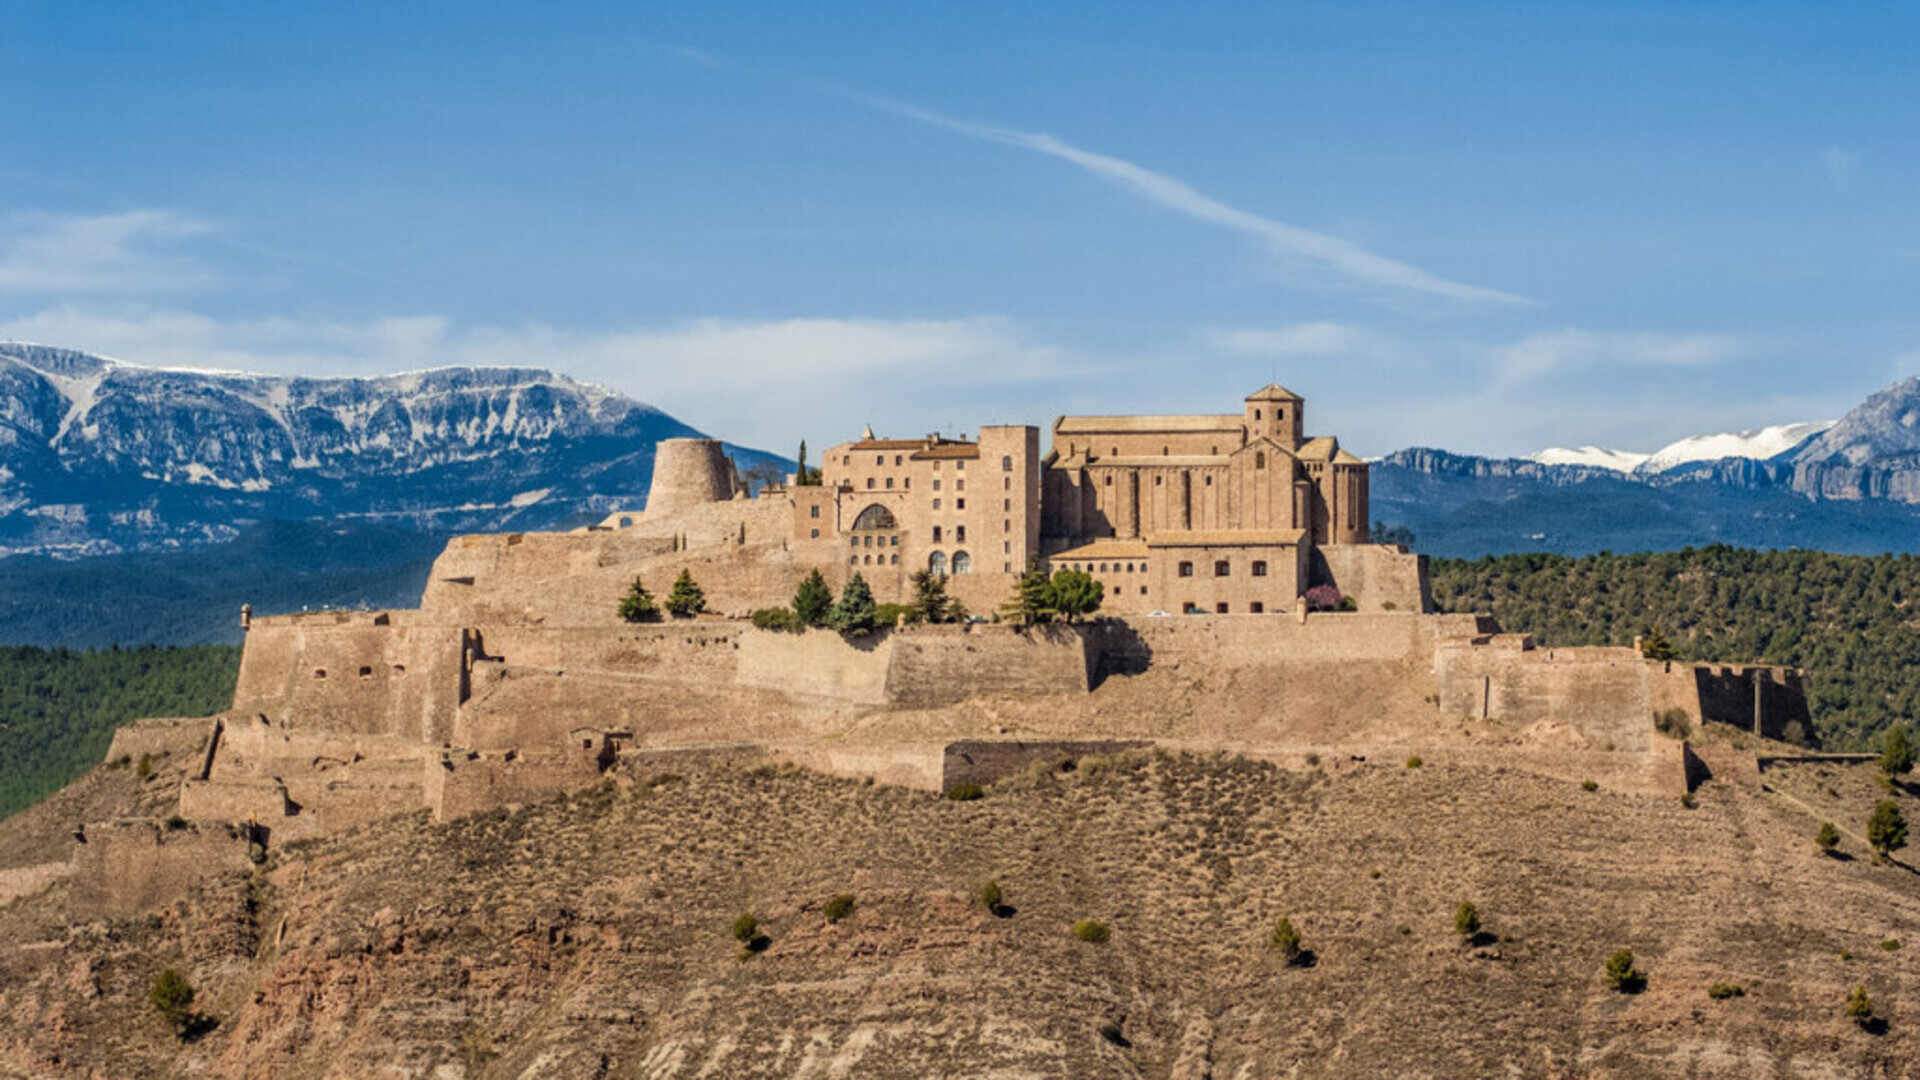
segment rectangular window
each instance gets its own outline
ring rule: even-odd
[[[1229,605],[1225,602],[1218,602],[1216,605],[1216,613],[1224,614],[1229,612]]]
[[[1266,561],[1262,560],[1255,560],[1251,566],[1251,575],[1255,577],[1263,577],[1267,576],[1268,570],[1268,565]]]
[[[1003,553],[1010,554],[1011,546],[1009,541],[1003,541]]]
[[[956,478],[955,491],[961,491],[965,490],[965,482],[964,478]]]
[[[903,457],[900,455],[895,455],[894,463],[897,467],[903,463]]]
[[[890,546],[898,547],[900,543],[900,538],[897,534],[890,538]]]
[[[1010,519],[1003,519],[1003,532],[1010,533]]]
[[[965,525],[958,525],[955,530],[955,543],[965,542],[966,538],[966,529]]]
[[[1139,590],[1139,594],[1143,596],[1147,595],[1147,586],[1141,586]]]
[[[885,479],[885,488],[890,489],[894,488],[894,478],[890,476]]]
[[[884,455],[876,455],[876,466],[884,466],[885,462]]]
[[[1178,564],[1178,576],[1184,578],[1188,578],[1193,576],[1193,563],[1189,561],[1183,561]]]
[[[955,501],[955,508],[958,510],[966,510],[966,500],[963,498],[957,498]]]
[[[942,527],[938,525],[932,526],[932,542],[939,543],[942,539]]]
[[[1219,560],[1214,563],[1214,573],[1216,577],[1225,577],[1230,575],[1230,565],[1228,560]]]
[[[958,460],[956,463],[956,471],[964,471],[965,465],[965,460]]]
[[[937,510],[941,508],[941,500],[935,497],[932,501],[932,509]]]
[[[816,504],[810,507],[810,517],[817,520],[820,516],[820,506]]]
[[[1003,490],[1011,490],[1011,477],[1003,479]]]
[[[1003,573],[1011,573],[1011,562],[1003,562]]]
[[[1264,613],[1264,607],[1263,602],[1255,601],[1250,603],[1250,612],[1256,614]]]
[[[1003,512],[1010,512],[1011,506],[1011,499],[1003,499]]]
[[[932,481],[932,490],[939,491],[943,487],[940,479],[937,478]]]
[[[810,538],[815,539],[819,538],[820,532],[818,528],[814,528],[810,530]]]
[[[872,490],[875,486],[875,479],[869,476],[866,480],[866,487]]]

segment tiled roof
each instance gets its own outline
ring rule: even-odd
[[[840,449],[859,451],[870,450],[916,450],[927,446],[926,439],[879,439],[865,439],[849,444]]]
[[[1102,538],[1049,555],[1049,559],[1057,560],[1068,559],[1123,559],[1130,558],[1143,559],[1149,556],[1148,543],[1139,539]]]
[[[1317,460],[1330,460],[1338,450],[1337,441],[1332,437],[1322,436],[1307,439],[1296,453],[1299,458]]]
[[[1237,415],[1134,415],[1130,416],[1062,416],[1055,421],[1054,432],[1064,434],[1239,432],[1243,419]]]
[[[1253,401],[1304,401],[1301,396],[1277,384],[1269,384],[1249,395],[1246,400]]]
[[[978,444],[968,443],[943,443],[932,447],[919,450],[910,456],[913,460],[977,459],[980,455]]]
[[[1297,545],[1305,535],[1304,529],[1280,530],[1219,530],[1158,533],[1147,537],[1146,542],[1150,548],[1168,547],[1280,545]]]

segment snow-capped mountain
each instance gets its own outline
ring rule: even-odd
[[[1784,424],[1749,430],[1686,437],[1675,441],[1651,453],[1645,453],[1588,446],[1576,449],[1548,448],[1532,456],[1530,460],[1549,465],[1573,465],[1612,469],[1621,473],[1660,474],[1689,463],[1718,461],[1732,458],[1766,461],[1784,454],[1834,426],[1836,422],[1829,420]]]
[[[1590,446],[1576,448],[1550,447],[1531,456],[1530,460],[1541,464],[1577,466],[1609,469],[1624,473],[1631,473],[1652,455]]]
[[[535,368],[445,368],[373,378],[306,378],[140,367],[68,349],[0,342],[0,554],[34,551],[80,554],[226,538],[246,520],[324,518],[369,520],[436,530],[553,526],[586,520],[614,505],[637,506],[644,498],[658,439],[699,433],[659,410],[606,389]],[[779,463],[772,455],[736,450],[742,468]]]

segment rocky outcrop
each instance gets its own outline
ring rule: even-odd
[[[1920,377],[1912,377],[1879,391],[1793,457],[1793,489],[1815,499],[1881,499],[1920,504]]]

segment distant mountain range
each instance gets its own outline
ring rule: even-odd
[[[1745,432],[1696,436],[1646,454],[1594,447],[1549,449],[1529,459],[1494,459],[1416,447],[1374,461],[1371,486],[1375,518],[1413,531],[1418,549],[1434,554],[1469,556],[1537,550],[1568,554],[1667,549],[1712,543],[1771,548],[1802,547],[1850,553],[1920,552],[1920,378],[1909,378],[1877,393],[1837,422],[1792,423]]]
[[[571,526],[644,501],[657,440],[700,433],[664,412],[611,391],[539,369],[453,367],[374,378],[305,378],[139,367],[68,349],[0,342],[0,554],[92,555],[174,548],[233,538],[255,522],[308,520],[393,526],[431,532]],[[731,449],[743,472],[783,469],[784,460],[757,450]]]
[[[648,404],[538,368],[446,368],[374,378],[298,378],[142,367],[67,349],[0,342],[0,642],[52,644],[232,640],[234,611],[244,599],[263,612],[342,603],[411,604],[440,543],[457,531],[565,528],[644,502],[657,440],[699,432]],[[1647,454],[1604,448],[1550,449],[1527,459],[1485,458],[1416,446],[1373,462],[1373,517],[1412,532],[1416,549],[1434,555],[1662,550],[1717,543],[1766,548],[1807,547],[1847,553],[1920,552],[1920,377],[1883,389],[1841,419],[1684,439]],[[768,452],[731,448],[743,473],[780,474],[792,464]]]

